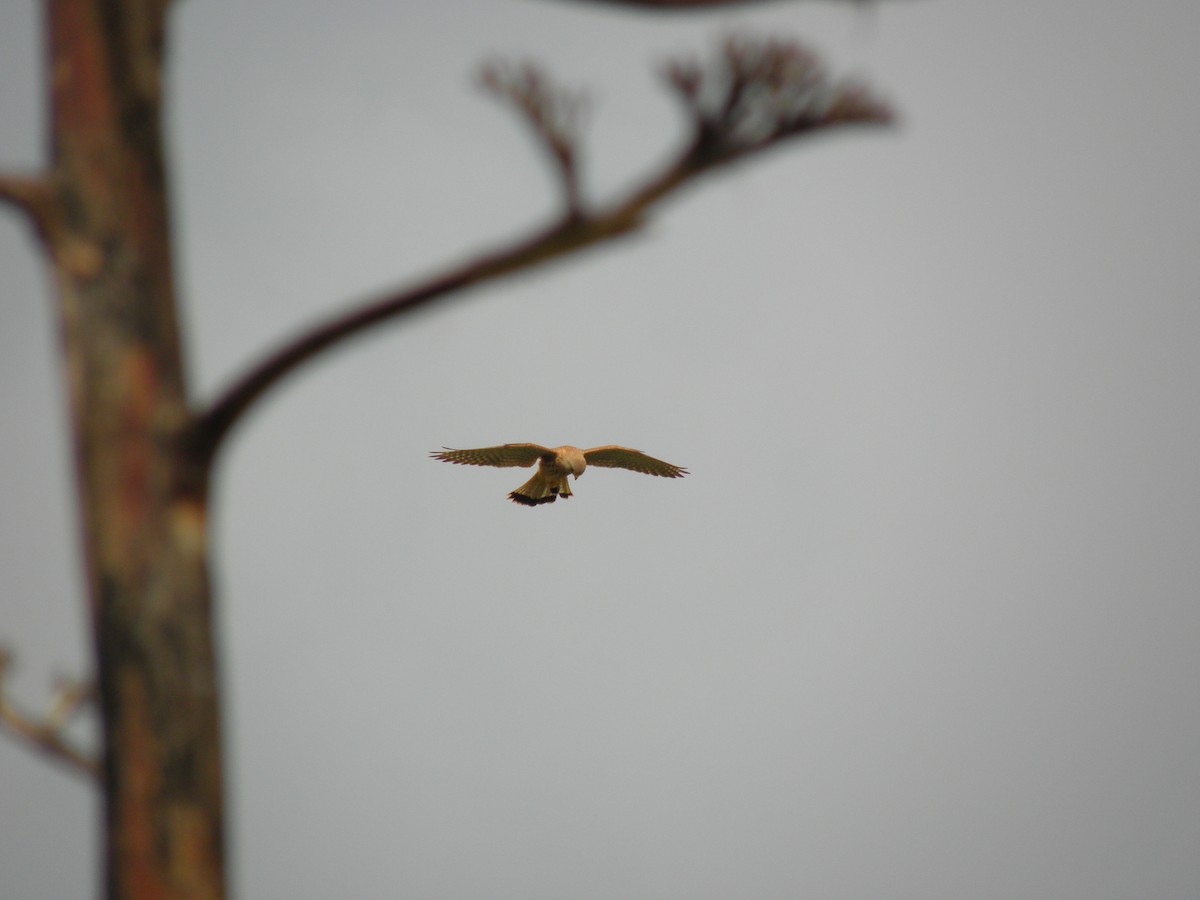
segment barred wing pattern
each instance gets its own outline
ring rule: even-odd
[[[589,466],[625,469],[644,474],[672,478],[681,477],[688,474],[687,469],[649,456],[639,451],[614,445],[609,445],[590,449],[584,451],[584,456]]]
[[[555,451],[539,445],[528,443],[518,443],[485,448],[458,450],[444,447],[442,451],[430,453],[433,458],[456,464],[465,465],[503,467],[529,467],[542,458],[553,458]]]

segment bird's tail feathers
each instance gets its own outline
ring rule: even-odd
[[[511,492],[508,496],[512,501],[522,505],[533,506],[554,502],[558,497],[570,498],[572,494],[566,476],[558,477],[548,477],[539,472],[523,485]]]

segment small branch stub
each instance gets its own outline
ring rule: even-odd
[[[7,203],[19,209],[26,214],[37,232],[45,239],[51,227],[52,211],[54,206],[52,189],[49,181],[45,178],[32,176],[0,175],[0,204]]]

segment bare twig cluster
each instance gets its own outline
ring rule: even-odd
[[[43,753],[94,779],[99,779],[100,771],[96,761],[70,741],[65,733],[68,723],[95,697],[91,684],[68,679],[60,679],[45,713],[39,718],[24,712],[9,698],[5,682],[12,660],[11,653],[0,647],[0,724]]]
[[[672,62],[664,71],[665,79],[681,100],[693,128],[694,142],[691,151],[693,164],[711,166],[816,130],[854,123],[889,123],[893,117],[889,108],[861,85],[830,82],[815,54],[795,42],[771,39],[757,40],[729,37],[723,44],[715,64],[692,60]]]

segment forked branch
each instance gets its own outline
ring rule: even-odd
[[[40,719],[23,711],[9,698],[6,685],[6,675],[12,659],[8,651],[0,649],[0,725],[38,750],[97,781],[100,777],[100,768],[96,760],[75,746],[66,736],[65,730],[70,721],[85,705],[93,700],[93,689],[89,684],[71,680],[62,680],[57,687],[46,712]]]
[[[624,196],[591,209],[581,198],[575,167],[574,126],[579,102],[553,86],[548,77],[531,66],[488,69],[483,80],[494,90],[514,103],[555,159],[565,186],[565,210],[555,223],[529,237],[454,268],[427,281],[358,305],[290,341],[250,370],[197,418],[190,436],[192,449],[207,461],[214,454],[227,433],[257,399],[285,375],[330,346],[384,320],[410,313],[464,288],[529,268],[600,242],[627,235],[643,226],[650,211],[667,196],[712,169],[814,131],[857,123],[884,124],[891,121],[890,109],[861,86],[830,82],[814,56],[793,42],[731,39],[724,43],[715,63],[677,62],[666,66],[665,77],[683,103],[690,125],[690,138],[672,161]]]

